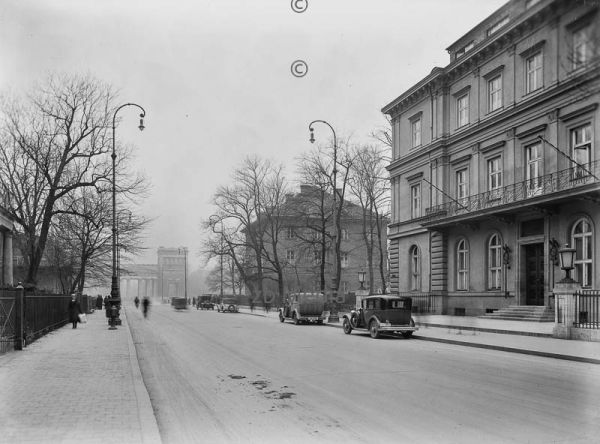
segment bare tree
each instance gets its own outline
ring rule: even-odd
[[[369,292],[373,294],[375,281],[374,276],[374,260],[376,254],[378,270],[382,284],[382,291],[385,295],[387,288],[387,280],[386,247],[383,234],[387,228],[386,223],[388,212],[384,209],[388,208],[390,189],[388,176],[385,170],[385,164],[387,160],[387,152],[382,148],[375,146],[361,146],[355,148],[354,161],[352,165],[349,184],[350,193],[359,204],[362,211],[362,234],[367,253],[367,265],[369,280]]]
[[[115,95],[109,86],[89,76],[51,76],[27,98],[5,102],[0,130],[0,189],[2,193],[2,204],[10,212],[23,232],[26,240],[26,262],[28,269],[26,281],[34,285],[55,215],[71,212],[68,206],[61,204],[79,190],[85,188],[101,188],[111,181],[111,166],[109,154],[111,146],[111,120]],[[123,166],[127,157],[118,155],[119,187],[130,188],[136,177],[125,173]],[[134,180],[124,180],[129,177]]]

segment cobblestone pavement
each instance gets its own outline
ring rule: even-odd
[[[116,330],[109,330],[103,310],[87,316],[89,321],[73,330],[70,324],[39,339],[22,350],[0,355],[0,443],[161,443],[158,429],[147,392],[142,379],[133,342],[127,324],[126,314],[122,312],[123,325]]]

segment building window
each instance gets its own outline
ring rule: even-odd
[[[458,242],[457,247],[457,281],[456,290],[468,290],[469,280],[469,252],[467,243],[465,239],[463,239]]]
[[[474,48],[475,43],[476,42],[472,41],[468,43],[468,44],[456,51],[455,58],[458,58],[462,56],[467,52]]]
[[[502,170],[501,157],[499,156],[488,160],[488,191],[492,192],[498,190],[502,187]]]
[[[294,228],[292,227],[287,227],[286,230],[286,239],[293,239],[294,237]]]
[[[421,145],[421,118],[418,118],[411,121],[411,126],[412,146],[413,148]]]
[[[348,253],[342,252],[340,254],[340,260],[341,268],[347,268],[348,266]]]
[[[344,228],[342,228],[341,231],[341,239],[344,240],[348,240],[349,238],[349,234],[348,229]]]
[[[541,194],[542,188],[542,151],[540,142],[526,147],[526,168],[527,194],[530,196]]]
[[[318,266],[321,265],[321,260],[322,256],[320,251],[314,251],[313,254],[313,261],[314,265]]]
[[[574,165],[573,170],[573,178],[575,179],[583,177],[589,174],[589,165],[591,161],[591,146],[592,134],[591,124],[587,124],[571,130],[571,154],[576,163],[585,167],[584,169],[577,165]]]
[[[542,54],[543,53],[539,52],[527,58],[525,62],[526,80],[526,93],[530,93],[537,90],[543,86],[543,69]]]
[[[588,25],[577,30],[572,33],[572,65],[573,69],[580,68],[590,61],[592,54],[592,47],[591,26]]]
[[[572,244],[576,250],[574,263],[575,271],[575,279],[580,283],[582,287],[592,287],[593,254],[593,234],[591,224],[585,219],[580,219],[574,226],[572,232]]]
[[[413,245],[410,250],[409,254],[410,266],[410,290],[415,291],[420,290],[421,276],[421,260],[419,248],[415,245]]]
[[[286,258],[288,263],[292,265],[296,264],[295,263],[295,251],[293,250],[287,250],[286,253]]]
[[[342,281],[341,284],[341,289],[343,294],[347,294],[349,291],[349,286],[347,281]]]
[[[487,31],[487,36],[490,36],[495,33],[504,26],[509,23],[509,17],[507,16],[501,19],[490,27]]]
[[[459,128],[468,124],[469,124],[469,94],[467,93],[457,98],[457,127]]]
[[[461,200],[467,198],[469,192],[468,175],[468,171],[466,168],[456,172],[456,192],[457,200]]]
[[[411,218],[417,218],[421,216],[421,187],[420,183],[415,185],[411,186],[410,190],[411,194]]]
[[[502,267],[502,245],[500,237],[498,234],[493,234],[490,239],[488,246],[488,289],[493,290],[497,290],[501,289]]]
[[[502,108],[502,76],[503,75],[499,74],[488,81],[488,112],[492,112],[501,108]]]

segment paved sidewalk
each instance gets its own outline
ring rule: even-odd
[[[70,324],[35,341],[23,350],[0,355],[0,443],[121,443],[145,443],[152,444],[161,442],[150,400],[142,379],[135,350],[123,309],[121,315],[124,324],[116,330],[109,330],[103,310],[88,315],[88,322],[73,330]]]
[[[418,315],[413,315],[419,330],[412,336],[416,339],[511,352],[596,364],[600,364],[600,343],[572,340],[557,339],[552,337],[552,330],[555,323],[547,323],[520,321],[510,321],[461,316],[431,315]],[[277,310],[272,310],[268,313],[256,308],[252,314],[249,309],[242,307],[239,312],[275,318],[279,315]],[[339,323],[329,323],[324,325],[341,328],[341,320]]]

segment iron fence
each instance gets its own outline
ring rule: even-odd
[[[439,296],[432,293],[414,292],[403,292],[399,293],[395,293],[395,295],[412,298],[412,311],[415,313],[435,313],[438,306],[438,302]]]
[[[13,350],[15,341],[17,327],[16,324],[16,294],[22,290],[0,289],[0,354]]]
[[[576,292],[575,297],[575,320],[574,324],[576,327],[590,329],[600,329],[600,290],[581,290]]]
[[[24,305],[24,337],[26,344],[29,343],[51,331],[64,326],[68,321],[68,304],[71,299],[70,295],[26,295]]]

